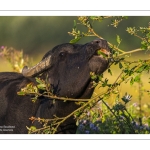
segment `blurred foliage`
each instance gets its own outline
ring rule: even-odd
[[[14,47],[17,49],[23,49],[24,53],[29,54],[33,56],[42,56],[49,50],[55,46],[62,43],[68,42],[70,41],[72,37],[68,35],[67,31],[71,31],[73,25],[73,21],[74,19],[77,23],[77,17],[73,16],[64,16],[66,17],[58,16],[19,16],[13,17],[0,16],[0,46]],[[111,17],[106,18],[103,22],[102,20],[105,18],[101,17],[95,17],[91,18],[99,21],[94,21],[92,25],[95,30],[96,33],[100,35],[105,39],[106,39],[111,43],[116,43],[116,38],[115,40],[114,35],[119,35],[123,41],[120,46],[121,49],[130,50],[136,48],[137,45],[139,45],[140,40],[137,39],[128,34],[125,30],[121,30],[124,28],[124,29],[130,26],[134,27],[136,23],[136,27],[145,26],[147,26],[149,22],[149,18],[147,15],[146,17],[140,16],[130,16],[127,20],[123,18],[120,18],[120,20],[116,20]],[[87,38],[83,38],[78,42],[80,43],[84,43],[88,41],[93,40],[93,37],[85,37]],[[83,26],[79,25],[79,30],[84,31],[87,29]],[[116,24],[117,28],[112,26],[112,24]],[[119,22],[119,26],[117,26],[118,21]],[[119,21],[123,19],[123,21]]]
[[[17,50],[13,48],[12,47],[8,48],[4,46],[1,46],[0,49],[0,56],[1,60],[3,58],[7,60],[11,66],[13,71],[21,73],[22,72],[22,68],[25,66],[30,66],[32,63],[32,59],[30,58],[26,55],[24,55],[22,50]]]
[[[71,29],[72,25],[72,19],[75,19],[75,17],[51,17],[53,16],[47,17],[34,17],[30,16],[26,17],[27,16],[19,17],[5,17],[1,16],[0,19],[0,45],[2,45],[10,47],[14,47],[17,49],[23,49],[25,53],[31,54],[34,56],[35,52],[37,56],[40,55],[40,56],[45,54],[44,53],[60,43],[68,42],[70,40],[68,34],[67,35],[68,29]]]

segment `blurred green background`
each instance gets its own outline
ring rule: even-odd
[[[66,42],[68,42],[73,38],[67,33],[72,30],[73,24],[73,20],[77,20],[77,16],[68,16],[64,17],[60,16],[50,16],[46,17],[42,16],[38,17],[39,16],[22,16],[24,17],[17,16],[11,17],[1,16],[0,19],[0,46],[2,45],[10,47],[10,46],[15,48],[18,49],[23,49],[25,53],[30,54],[28,55],[35,56],[42,55],[56,45]],[[123,20],[118,27],[119,28],[115,28],[110,25],[111,23],[111,18],[105,20],[101,22],[95,22],[93,25],[95,31],[111,43],[116,44],[116,34],[120,35],[120,36],[123,40],[120,46],[120,48],[124,49],[125,50],[130,50],[136,48],[140,46],[139,40],[130,35],[125,31],[127,27],[140,26],[147,26],[150,20],[150,17],[135,16],[135,17],[130,16],[127,20]],[[79,43],[82,43],[87,42],[94,39],[94,37],[87,37],[80,40]],[[79,29],[83,31],[87,29],[82,26],[78,25]]]
[[[67,33],[71,32],[73,27],[73,22],[75,19],[78,23],[76,16],[15,16],[11,17],[7,16],[0,16],[0,46],[12,47],[18,50],[23,50],[25,54],[26,54],[33,58],[33,64],[39,62],[44,54],[55,46],[59,44],[68,42],[74,38]],[[93,27],[97,33],[112,44],[117,45],[116,39],[116,35],[119,35],[122,40],[121,44],[119,48],[120,48],[126,51],[132,50],[140,47],[140,40],[137,38],[128,34],[126,31],[127,27],[135,27],[133,26],[139,27],[141,26],[146,27],[150,21],[150,16],[131,16],[126,20],[122,21],[116,29],[111,24],[111,18],[105,20],[101,22],[94,22]],[[11,66],[0,57],[0,71],[11,71]],[[139,53],[133,54],[132,59],[140,59],[138,58],[144,59],[149,58],[149,55],[144,53]],[[130,92],[135,95],[134,99],[137,100],[138,96],[138,85],[133,85],[135,86],[130,87]],[[86,37],[81,39],[78,43],[86,43],[96,38],[94,37]],[[113,82],[116,78],[119,72],[120,71],[114,69],[114,73],[112,77],[108,78]],[[129,85],[125,85],[121,86],[122,90],[122,95],[129,89]],[[148,81],[146,79],[148,78],[143,77],[144,86],[149,87]],[[84,26],[78,25],[78,28],[82,31],[86,31],[86,28]],[[149,97],[147,95],[144,97],[144,101],[148,101]],[[150,75],[146,75],[146,77]]]

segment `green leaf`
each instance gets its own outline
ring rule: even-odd
[[[145,66],[142,66],[135,71],[138,73],[142,73],[140,72],[144,71]]]
[[[18,95],[25,95],[25,92],[21,91],[17,92]]]
[[[118,34],[116,39],[118,44],[122,43],[121,42],[121,39],[120,38]]]
[[[142,41],[141,44],[141,48],[143,49],[147,49],[147,46],[145,41]]]
[[[135,82],[140,82],[140,76],[138,74],[134,79]]]
[[[122,65],[119,61],[119,67],[120,69],[124,67]]]
[[[146,50],[148,49],[148,45],[147,42],[143,41],[141,43],[141,49]]]
[[[146,34],[147,38],[150,38],[150,32]]]
[[[94,20],[96,17],[94,16],[90,16],[90,19]]]
[[[31,99],[34,104],[38,98],[37,96],[32,98]]]
[[[108,56],[99,50],[97,51],[97,55],[101,55],[105,58]]]
[[[34,130],[35,132],[36,128],[35,126],[31,126],[30,128],[33,132]]]
[[[73,39],[69,42],[73,44],[77,42],[82,38],[80,37],[75,38],[77,39]]]
[[[124,19],[128,19],[128,16],[123,16]]]
[[[109,72],[111,76],[112,74],[112,73],[111,69],[108,69],[108,74]]]
[[[34,78],[37,80],[35,81],[41,84],[43,84],[43,81],[38,78]]]
[[[76,121],[76,126],[80,125],[79,124],[79,120]]]
[[[92,117],[94,114],[94,113],[91,109],[90,114]]]
[[[76,29],[76,20],[74,20],[74,24],[73,28]]]
[[[45,89],[46,85],[44,84],[40,84],[36,86],[38,87],[38,89],[46,90]]]
[[[130,85],[133,85],[134,81],[133,76],[130,81]]]

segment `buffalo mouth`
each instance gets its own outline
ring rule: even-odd
[[[108,51],[108,50],[104,48],[99,48],[101,49],[96,50],[94,54],[94,56],[103,57],[101,58],[106,58],[110,57],[110,51]]]

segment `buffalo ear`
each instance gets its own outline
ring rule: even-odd
[[[28,77],[33,77],[40,74],[41,73],[51,67],[52,62],[51,61],[51,56],[49,56],[47,57],[39,62],[39,63],[34,66],[30,68],[29,69],[26,65],[23,69],[22,72],[23,76]]]

